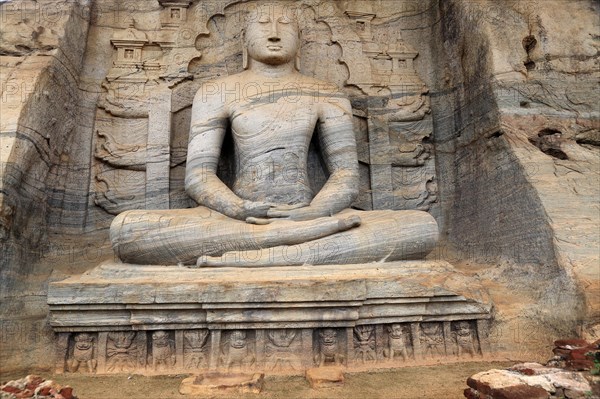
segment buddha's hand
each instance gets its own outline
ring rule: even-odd
[[[294,205],[283,205],[274,207],[269,210],[267,214],[269,218],[280,219],[284,219],[298,221],[303,221],[315,219],[322,217],[332,216],[328,209],[323,209],[304,204],[298,204]]]
[[[256,218],[267,218],[269,210],[274,208],[277,205],[269,203],[260,201],[243,201],[242,208],[242,217],[246,220]]]

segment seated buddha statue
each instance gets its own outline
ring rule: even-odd
[[[199,205],[195,208],[168,210],[136,210],[123,212],[114,219],[110,229],[111,241],[116,255],[124,262],[140,264],[252,267],[386,262],[425,257],[436,244],[438,233],[436,221],[427,212],[385,210],[359,211],[350,208],[358,195],[359,175],[352,111],[348,98],[333,85],[302,74],[298,71],[297,56],[301,42],[298,21],[285,7],[274,6],[256,18],[248,19],[243,38],[243,72],[201,84],[193,101],[185,180],[186,193]],[[308,170],[309,147],[314,134],[318,135],[319,151],[328,173],[327,181],[317,193],[312,191]],[[226,134],[231,134],[234,150],[235,178],[228,186],[216,174]]]

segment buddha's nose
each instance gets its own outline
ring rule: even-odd
[[[272,42],[278,42],[281,40],[279,34],[278,24],[276,20],[274,20],[271,25],[271,29],[268,40]]]

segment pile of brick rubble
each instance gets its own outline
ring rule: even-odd
[[[46,380],[39,376],[35,375],[29,375],[18,380],[10,381],[0,386],[0,399],[19,399],[24,398],[47,399],[78,399],[74,396],[72,387],[66,386],[62,386],[51,380]]]
[[[583,340],[557,340],[553,352],[555,356],[545,365],[534,363],[521,363],[504,370],[493,369],[473,375],[467,381],[468,388],[464,391],[464,396],[469,399],[547,399],[551,398],[580,399],[600,398],[600,379],[598,367],[600,360],[600,340],[593,343],[589,343]]]

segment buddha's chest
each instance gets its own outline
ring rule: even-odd
[[[292,143],[297,141],[304,142],[311,137],[319,116],[316,105],[311,103],[310,99],[305,98],[281,97],[277,99],[243,100],[230,106],[230,118],[234,140],[243,142],[250,141],[254,143],[283,142]]]

